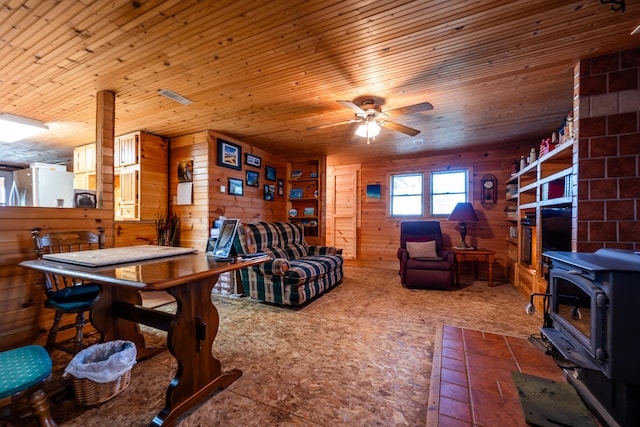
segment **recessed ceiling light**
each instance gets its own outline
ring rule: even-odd
[[[158,94],[166,97],[179,103],[183,105],[188,105],[192,104],[192,101],[178,94],[177,93],[167,89],[161,89],[163,90],[158,90]]]
[[[5,113],[0,113],[0,141],[8,143],[12,143],[38,134],[49,129],[45,124],[40,121]]]

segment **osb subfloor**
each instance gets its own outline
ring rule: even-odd
[[[347,266],[342,283],[304,307],[295,309],[264,304],[250,299],[213,295],[212,299],[220,314],[221,323],[213,348],[214,356],[220,360],[224,369],[240,369],[244,374],[226,389],[205,401],[180,422],[180,426],[425,426],[437,328],[442,324],[492,333],[524,338],[537,333],[542,321],[541,315],[527,316],[524,309],[527,300],[508,283],[488,288],[487,282],[477,281],[451,291],[411,290],[402,287],[397,272]],[[96,407],[80,407],[75,404],[72,391],[60,376],[71,357],[57,350],[54,354],[54,379],[51,384],[53,416],[61,426],[141,426],[147,424],[163,407],[166,388],[176,371],[176,363],[167,351],[133,366],[131,385],[115,398]],[[144,328],[149,343],[161,343],[164,333]],[[32,418],[11,421],[7,425],[36,426]]]

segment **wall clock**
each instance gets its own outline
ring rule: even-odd
[[[488,175],[484,175],[481,179],[481,204],[493,204],[497,203],[497,179],[494,175],[490,174]]]

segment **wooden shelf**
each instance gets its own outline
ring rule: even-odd
[[[295,209],[299,212],[297,216],[289,216],[288,221],[303,225],[304,233],[306,242],[309,244],[319,245],[324,243],[323,219],[324,199],[322,180],[321,177],[324,172],[324,158],[289,162],[287,169],[287,187],[286,191],[289,196],[287,199],[287,210]],[[313,215],[304,215],[304,209],[313,209]],[[293,190],[298,193],[301,197],[290,197]],[[308,222],[314,222],[312,225]]]

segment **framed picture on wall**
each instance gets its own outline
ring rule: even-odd
[[[243,194],[243,182],[241,179],[233,178],[229,178],[228,180],[229,190],[229,194],[242,196]]]
[[[271,166],[265,166],[265,179],[271,181],[276,181],[276,168],[275,168]]]
[[[266,184],[268,185],[264,185],[264,200],[269,201],[273,201],[274,199],[274,194],[275,190],[274,185],[272,185]]]
[[[241,147],[238,145],[219,138],[217,140],[217,165],[239,170],[242,168],[241,161]]]
[[[257,156],[250,153],[246,153],[245,158],[245,164],[256,167],[261,167],[261,158]]]
[[[284,196],[284,180],[282,179],[278,179],[277,184],[278,191],[277,189],[278,196]]]
[[[259,173],[254,171],[248,170],[246,172],[246,180],[247,186],[255,187],[259,187]]]

